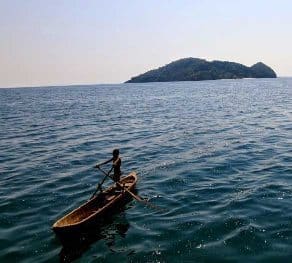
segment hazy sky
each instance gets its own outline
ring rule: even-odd
[[[133,76],[183,57],[196,57],[211,60],[226,60],[242,63],[249,66],[259,61],[266,63],[274,69],[279,76],[292,76],[292,0],[203,0],[199,1],[175,0],[117,0],[95,1],[83,0],[0,0],[0,87],[77,84],[114,83],[124,82]]]

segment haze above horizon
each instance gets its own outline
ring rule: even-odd
[[[2,0],[0,4],[0,31],[1,35],[0,50],[0,87],[38,86],[84,84],[120,83],[144,72],[164,65],[180,58],[193,57],[211,60],[223,60],[241,63],[248,66],[261,61],[274,69],[278,76],[292,76],[292,37],[290,33],[292,2],[287,0],[274,1],[270,0],[220,1],[195,1],[187,0],[165,1],[136,1],[126,0],[108,1],[54,0],[48,1],[26,0]]]

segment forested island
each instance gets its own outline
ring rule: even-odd
[[[228,79],[253,78],[276,78],[277,76],[273,69],[261,62],[259,62],[250,67],[238,63],[225,61],[208,61],[203,59],[195,58],[183,58],[170,63],[166,65],[131,78],[131,79],[125,82],[127,83],[158,82],[183,81],[196,81],[205,80]]]

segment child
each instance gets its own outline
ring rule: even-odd
[[[119,149],[114,149],[113,152],[113,157],[110,159],[100,164],[98,164],[94,167],[99,168],[99,166],[106,164],[112,161],[113,162],[113,166],[109,173],[114,169],[113,181],[118,182],[120,181],[121,172],[120,167],[121,169],[121,158],[119,156]]]

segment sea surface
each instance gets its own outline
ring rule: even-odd
[[[25,88],[0,89],[0,262],[90,262],[291,262],[292,258],[292,78],[254,79],[161,83]],[[51,227],[56,220],[89,199],[104,175],[92,167],[97,163],[109,159],[114,148],[120,148],[123,174],[136,170],[140,178],[137,185],[138,194],[162,209],[153,209],[133,200],[120,213],[116,214],[104,225],[93,231],[98,233],[92,240],[84,240],[84,244],[71,250],[63,248]],[[105,171],[109,170],[111,166],[104,166]],[[112,184],[108,179],[106,185]]]

